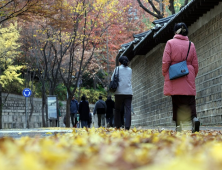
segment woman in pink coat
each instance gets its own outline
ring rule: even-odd
[[[196,109],[195,97],[196,93],[195,81],[198,71],[198,61],[194,44],[191,42],[189,53],[187,59],[187,65],[189,70],[189,74],[185,76],[172,80],[169,79],[169,66],[181,62],[185,60],[188,52],[189,46],[188,31],[187,26],[183,23],[177,23],[174,27],[174,31],[175,35],[172,39],[167,42],[164,52],[162,62],[162,73],[164,77],[164,95],[171,96],[172,100],[173,108],[173,119],[176,123],[176,131],[181,131],[180,122],[183,121],[192,120],[192,126],[192,132],[199,131],[200,122],[197,118]]]

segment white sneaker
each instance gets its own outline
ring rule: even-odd
[[[108,124],[107,122],[107,128],[111,127],[110,126],[109,122]]]
[[[181,132],[182,131],[182,127],[181,126],[177,126],[176,128],[176,132]]]

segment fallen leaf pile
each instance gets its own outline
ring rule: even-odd
[[[116,130],[112,128],[92,128],[90,129],[73,129],[73,133],[60,134],[56,134],[53,136],[41,138],[37,137],[32,138],[28,137],[22,137],[19,139],[13,139],[8,137],[0,138],[0,170],[70,170],[74,169],[81,170],[126,170],[134,169],[143,170],[147,169],[152,170],[218,170],[222,169],[222,137],[220,131],[203,131],[193,134],[189,131],[178,133],[168,130],[138,130],[135,128],[128,131],[122,130]]]

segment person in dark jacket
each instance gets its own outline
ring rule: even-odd
[[[111,96],[108,96],[106,101],[105,102],[107,107],[106,116],[107,127],[111,126],[112,127],[113,127],[113,123],[112,125],[113,121],[113,110],[115,107],[115,103],[112,99]]]
[[[75,96],[73,96],[71,101],[70,104],[70,114],[71,120],[73,127],[76,127],[77,121],[77,114],[79,107],[78,101],[76,99],[75,101]],[[74,120],[75,118],[75,122]]]
[[[107,107],[105,102],[102,100],[102,96],[99,96],[99,100],[96,102],[93,114],[94,116],[97,112],[98,120],[98,127],[105,127],[105,115]]]
[[[84,127],[88,127],[88,123],[90,119],[89,113],[90,113],[89,105],[88,100],[87,102],[85,96],[82,96],[81,98],[81,102],[79,104],[79,112],[81,125],[82,129]]]

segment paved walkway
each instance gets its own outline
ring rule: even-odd
[[[32,137],[37,136],[42,137],[51,136],[58,133],[70,133],[74,130],[71,128],[61,128],[57,127],[59,128],[45,128],[27,129],[6,129],[0,130],[0,139],[1,137],[5,137],[20,138],[26,136]],[[156,127],[140,126],[142,127],[137,127],[137,129],[158,129],[163,130],[161,129],[171,130],[175,130],[175,127],[171,126],[167,127]],[[218,130],[222,131],[222,126],[202,126],[201,125],[200,130]],[[190,127],[184,127],[184,130],[190,130]]]
[[[60,128],[56,129],[44,128],[46,129],[42,128],[38,128],[34,129],[8,129],[0,130],[0,137],[7,137],[20,138],[26,136],[32,137],[37,136],[44,137],[53,135],[59,133],[71,133],[73,130],[70,128]]]

